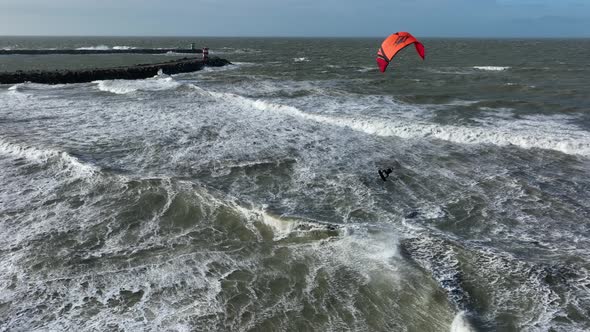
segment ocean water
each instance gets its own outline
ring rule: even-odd
[[[66,85],[17,84],[0,86],[0,331],[586,331],[590,329],[590,66],[590,40],[509,40],[423,39],[427,54],[424,62],[409,48],[402,52],[384,75],[378,71],[374,58],[380,39],[210,38],[1,38],[0,48],[183,47],[194,42],[233,62],[232,66],[135,81],[116,80]],[[155,56],[0,56],[0,70],[76,68],[160,60]],[[394,170],[387,182],[380,180],[376,169],[389,167]]]

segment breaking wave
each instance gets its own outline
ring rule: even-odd
[[[568,154],[590,156],[590,134],[579,129],[575,126],[558,122],[551,118],[542,116],[525,118],[521,120],[499,120],[479,126],[462,126],[438,124],[422,120],[361,118],[357,117],[342,117],[304,112],[296,107],[274,103],[260,99],[256,100],[229,93],[209,92],[214,96],[220,99],[231,99],[248,107],[252,107],[258,110],[277,113],[354,130],[377,136],[394,136],[409,139],[436,139],[455,143],[475,145],[486,144],[501,146],[508,146],[513,145],[525,149],[544,149],[557,151]]]
[[[95,81],[98,85],[99,90],[116,94],[127,94],[139,91],[159,91],[175,89],[183,85],[171,77],[167,77],[155,76],[157,77],[143,80],[113,80]]]
[[[110,48],[109,46],[103,45],[100,45],[96,46],[88,46],[76,48],[76,50],[109,50]]]
[[[457,314],[453,320],[450,331],[453,332],[473,332],[475,331],[469,322],[466,317],[466,312],[462,311]]]
[[[112,49],[115,50],[123,50],[136,49],[136,47],[126,46],[113,46]]]
[[[38,83],[26,82],[24,83],[18,83],[9,87],[7,91],[15,91],[17,92],[29,90],[45,90],[60,89],[66,86],[66,84],[46,84]]]
[[[17,160],[25,160],[32,163],[41,164],[46,164],[51,162],[61,171],[66,171],[71,176],[79,178],[88,177],[99,171],[99,168],[82,162],[77,158],[63,151],[48,149],[42,149],[24,145],[25,144],[14,143],[3,140],[0,137],[0,154]]]

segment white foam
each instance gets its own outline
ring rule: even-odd
[[[399,240],[398,236],[388,231],[373,233],[367,231],[367,227],[356,225],[340,225],[341,233],[331,241],[325,242],[312,242],[312,248],[319,247],[320,256],[326,259],[325,264],[333,264],[337,267],[344,265],[350,266],[369,279],[370,274],[379,271],[397,271],[397,267],[391,260],[400,258],[399,245]],[[291,236],[296,236],[319,230],[334,229],[325,224],[294,219],[289,219],[271,215],[262,208],[247,208],[234,204],[235,209],[243,215],[251,222],[262,222],[273,230],[273,240],[278,241]]]
[[[22,87],[25,84],[23,83],[19,83],[9,87],[8,90],[11,91],[19,91]]]
[[[165,77],[157,76],[153,78],[141,80],[114,80],[96,81],[92,83],[98,83],[98,89],[102,91],[118,94],[126,94],[138,91],[159,91],[176,89],[183,84],[176,81],[171,77]]]
[[[111,48],[105,45],[99,45],[97,46],[89,46],[76,48],[76,50],[108,50]]]
[[[308,58],[304,57],[301,57],[297,58],[293,58],[293,61],[296,62],[309,62],[310,60]]]
[[[473,66],[474,69],[485,71],[504,71],[509,69],[512,67],[506,66]]]
[[[276,240],[284,238],[288,236],[296,227],[297,223],[272,216],[267,214],[263,214],[263,218],[262,219],[265,224],[272,227],[275,231],[274,238]]]
[[[272,80],[254,80],[250,81],[245,81],[234,85],[223,87],[223,90],[232,91],[227,93],[227,98],[225,100],[231,99],[229,100],[240,101],[245,106],[250,104],[247,100],[241,100],[242,96],[249,96],[253,95],[257,96],[268,95],[274,96],[278,93],[282,95],[289,95],[298,94],[304,91],[309,93],[313,93],[314,97],[312,100],[305,98],[291,98],[290,102],[301,102],[308,103],[312,101],[317,102],[317,95],[325,95],[334,91],[322,87],[312,81]],[[234,66],[225,66],[220,68],[228,67],[229,68]],[[322,97],[321,101],[326,101]]]
[[[11,91],[37,90],[45,90],[60,89],[66,86],[66,84],[46,84],[27,82],[23,82],[25,83],[19,83],[9,87],[8,90]]]
[[[450,331],[453,332],[475,332],[475,330],[471,325],[467,319],[465,313],[465,311],[460,311],[455,317],[451,325]]]
[[[445,217],[447,213],[446,212],[443,208],[442,206],[425,203],[423,207],[420,210],[421,214],[419,215],[424,219],[439,219]]]
[[[111,50],[127,50],[136,49],[137,47],[128,46],[122,45],[124,46],[116,46],[110,47],[106,45],[99,45],[95,46],[88,46],[76,48],[76,50],[97,50],[102,51]]]
[[[262,65],[258,63],[246,62],[232,62],[233,65],[240,66],[260,66]],[[219,67],[222,68],[224,67]]]
[[[298,224],[296,221],[291,220],[287,220],[277,217],[271,215],[261,210],[257,211],[249,211],[251,216],[253,214],[258,216],[264,224],[272,228],[273,232],[273,238],[275,241],[283,239],[287,237],[294,231]]]
[[[208,267],[213,262],[231,262],[230,258],[222,254],[212,253],[191,253],[141,266],[123,267],[112,271],[107,269],[95,271],[90,275],[75,272],[67,274],[61,271],[51,271],[61,277],[54,280],[45,280],[34,274],[30,281],[19,283],[16,290],[20,294],[19,305],[25,308],[37,307],[41,303],[50,304],[47,312],[55,313],[55,319],[41,322],[38,314],[28,319],[21,315],[13,315],[5,323],[8,328],[31,330],[42,326],[47,330],[100,330],[107,326],[117,326],[124,330],[165,330],[173,327],[175,331],[188,331],[190,326],[187,322],[190,318],[221,314],[224,310],[218,296],[221,291],[221,282],[229,273],[208,273]],[[122,299],[121,291],[142,292],[138,302],[127,308],[123,314],[109,310],[97,310],[91,321],[83,318],[84,308],[89,298],[105,307],[112,301]],[[43,289],[62,296],[56,299],[43,296],[24,296],[29,288],[38,283],[43,283]],[[167,289],[180,286],[193,292],[183,292],[166,292]],[[70,304],[71,310],[57,314],[66,304]],[[152,313],[150,319],[145,319],[145,311]]]
[[[401,255],[399,251],[399,239],[397,235],[390,232],[369,233],[366,229],[358,228],[351,234],[345,235],[326,241],[316,241],[308,248],[304,248],[300,253],[308,256],[310,249],[314,251],[313,255],[317,255],[319,262],[313,264],[308,279],[308,285],[305,290],[308,294],[317,285],[315,277],[320,270],[327,272],[335,278],[344,266],[356,272],[359,283],[367,283],[373,280],[386,280],[391,287],[395,287],[400,284],[399,262]],[[351,310],[356,311],[355,306],[350,306]]]
[[[320,224],[316,224],[309,222],[293,219],[282,218],[282,217],[272,215],[263,209],[248,209],[238,205],[234,207],[250,221],[260,221],[271,229],[273,233],[273,240],[278,241],[286,238],[290,236],[298,236],[310,231],[319,230],[326,230],[326,227]]]
[[[127,50],[136,49],[136,47],[128,46],[113,46],[112,49],[115,50]]]

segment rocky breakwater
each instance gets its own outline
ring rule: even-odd
[[[116,49],[102,49],[97,49],[0,49],[0,55],[57,55],[61,54],[66,55],[77,55],[100,54],[163,54],[170,53],[185,54],[183,53],[192,54],[204,53],[202,49],[191,49],[169,48],[143,49],[130,48]]]
[[[47,84],[56,84],[79,83],[90,82],[98,80],[127,79],[143,79],[155,76],[160,70],[167,75],[190,72],[201,70],[204,66],[219,67],[232,63],[227,60],[216,57],[211,57],[206,62],[192,58],[185,58],[162,63],[148,64],[143,64],[131,66],[107,68],[100,68],[81,70],[32,71],[21,71],[0,73],[0,84],[14,84],[28,82]]]

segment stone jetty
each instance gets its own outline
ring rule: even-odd
[[[161,54],[174,53],[185,54],[183,53],[192,54],[198,54],[203,53],[203,49],[188,48],[190,49],[173,48],[139,49],[134,48],[127,48],[123,49],[0,49],[0,55],[57,55],[61,54],[68,55],[77,55],[100,54]]]
[[[0,84],[14,84],[28,82],[47,84],[56,84],[79,83],[90,82],[98,80],[127,79],[143,79],[155,76],[160,70],[167,75],[197,71],[207,66],[214,67],[219,67],[232,64],[227,60],[216,57],[210,57],[205,59],[185,58],[161,63],[143,64],[131,66],[74,70],[34,71],[0,72]]]

